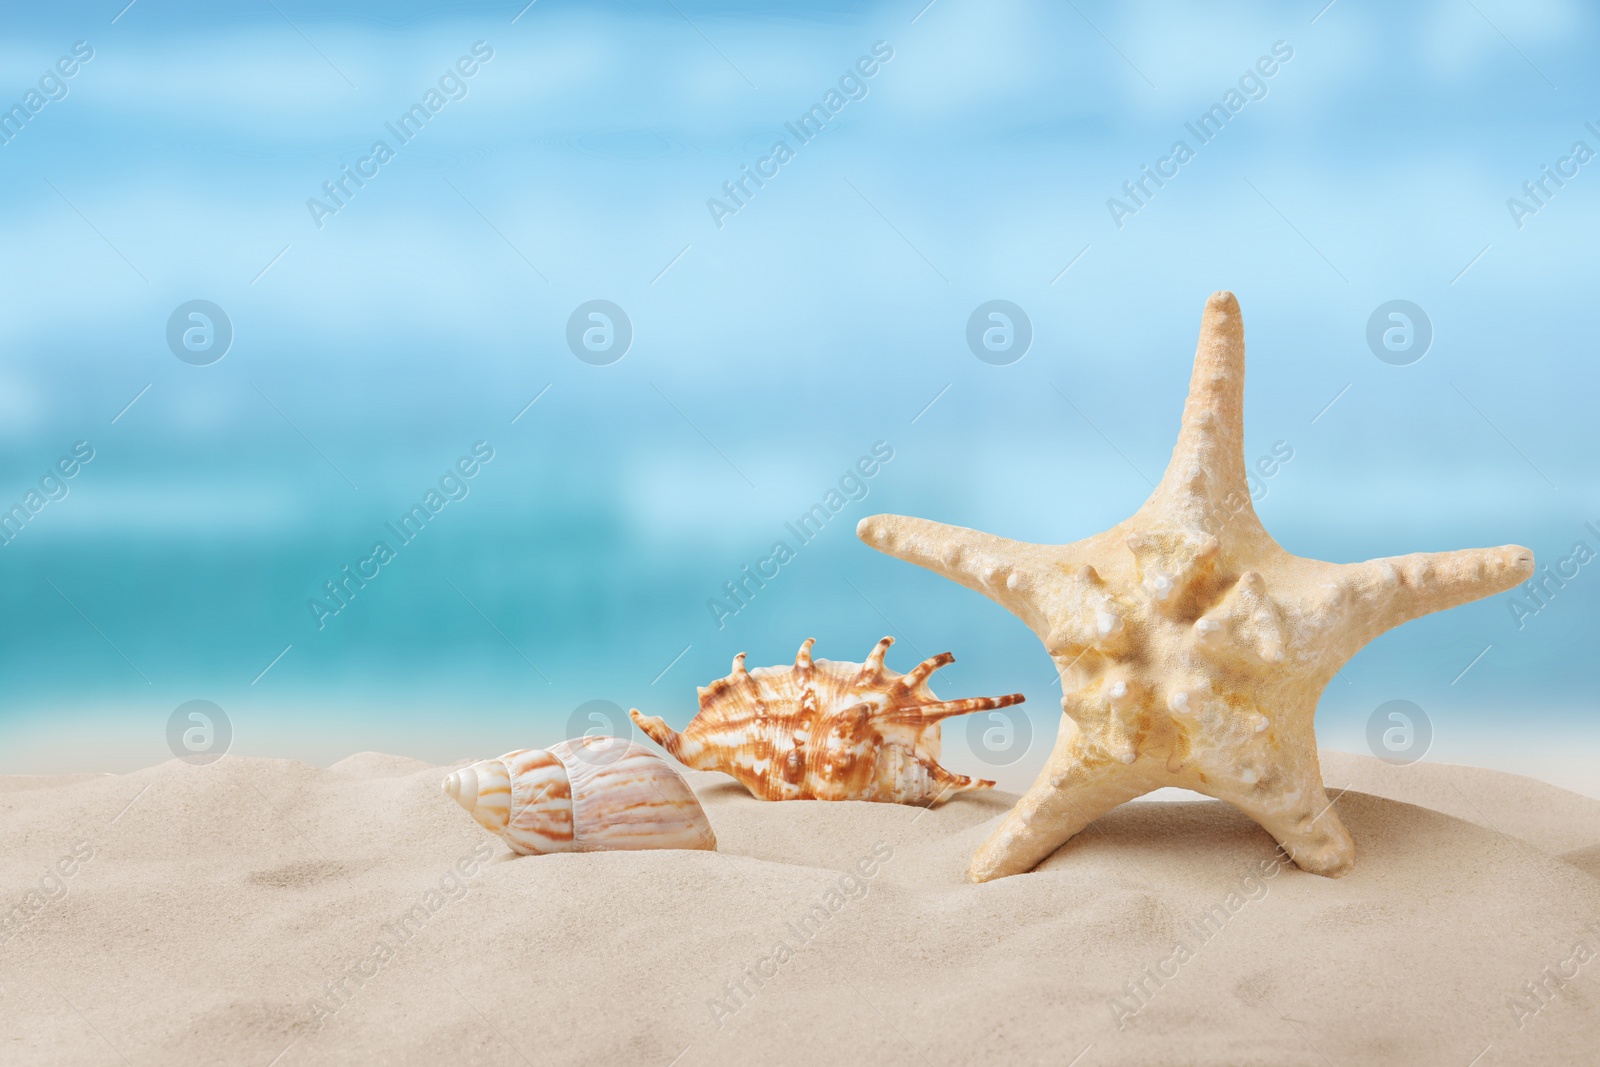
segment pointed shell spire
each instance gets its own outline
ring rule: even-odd
[[[610,737],[587,737],[562,742],[548,750],[519,750],[454,771],[442,782],[443,791],[469,812],[480,825],[503,839],[512,850],[520,854],[649,849],[715,849],[716,841],[703,810],[682,776],[660,757],[642,746]]]
[[[443,790],[472,815],[475,821],[492,833],[503,834],[510,819],[511,791],[510,771],[502,758],[480,762],[458,770],[448,776],[443,785]]]

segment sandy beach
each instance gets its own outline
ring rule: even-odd
[[[719,774],[690,773],[721,850],[514,858],[438,790],[445,768],[367,752],[324,770],[289,761],[231,758],[200,768],[175,761],[132,774],[0,778],[4,911],[0,913],[0,1061],[22,1064],[644,1064],[867,1062],[890,1064],[1574,1064],[1594,1055],[1600,1025],[1600,802],[1508,774],[1450,765],[1389,766],[1365,756],[1324,753],[1329,790],[1360,851],[1355,872],[1337,881],[1280,864],[1271,838],[1236,810],[1214,801],[1132,803],[1111,813],[1031,874],[973,886],[962,877],[968,856],[1015,798],[1003,793],[963,796],[935,810],[857,803],[759,803]]]

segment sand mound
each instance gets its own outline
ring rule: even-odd
[[[414,758],[369,751],[354,754],[332,765],[329,770],[362,778],[396,777],[434,769],[432,765]]]
[[[1348,788],[1429,808],[1527,841],[1546,852],[1561,853],[1600,844],[1600,802],[1531,778],[1483,768],[1428,762],[1396,766],[1368,756],[1322,750],[1320,759],[1328,792]]]
[[[932,812],[886,805],[756,802],[719,775],[692,774],[723,850],[513,858],[438,791],[442,770],[368,753],[326,771],[287,761],[229,759],[201,769],[175,762],[126,776],[1,780],[0,1063],[318,1064],[466,1062],[504,1064],[902,1063],[1209,1064],[1470,1064],[1583,1063],[1600,1035],[1600,961],[1574,958],[1576,941],[1600,952],[1600,883],[1590,830],[1544,824],[1582,818],[1570,794],[1484,779],[1469,768],[1431,767],[1416,799],[1462,791],[1502,826],[1352,790],[1336,803],[1360,850],[1356,872],[1335,882],[1277,865],[1272,841],[1245,817],[1218,802],[1134,803],[1110,813],[1032,874],[974,887],[961,877],[969,854],[1013,799],[1004,795],[962,797]],[[1384,776],[1348,756],[1339,774]],[[1570,863],[1535,842],[1565,843]]]

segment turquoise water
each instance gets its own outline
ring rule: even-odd
[[[1141,502],[1171,452],[1204,296],[1221,287],[1240,295],[1250,344],[1246,452],[1280,459],[1256,487],[1265,525],[1290,551],[1341,561],[1426,549],[1522,542],[1550,565],[1600,541],[1592,434],[1595,177],[1573,145],[1599,150],[1594,13],[1575,5],[1246,5],[1204,17],[1182,5],[740,4],[279,5],[230,11],[150,1],[0,14],[0,100],[28,110],[1,145],[0,506],[27,512],[0,550],[0,751],[10,770],[139,764],[166,758],[166,718],[184,700],[212,700],[231,717],[236,751],[328,761],[363,747],[444,758],[557,740],[587,700],[640,707],[680,724],[736,651],[779,664],[809,635],[826,658],[860,659],[883,633],[897,635],[891,666],[952,649],[941,693],[1028,693],[1035,766],[1055,731],[1057,687],[1039,642],[996,604],[857,543],[854,522],[879,510],[918,514],[1030,540],[1074,540],[1120,520]],[[1374,708],[1404,698],[1428,710],[1437,752],[1460,758],[1543,751],[1593,718],[1598,580],[1577,560],[1539,602],[1503,596],[1410,624],[1368,647],[1332,685],[1318,715],[1324,738],[1358,749]],[[1395,299],[1420,306],[1433,336],[1417,362],[1381,360],[1367,340],[1373,311]],[[1020,360],[981,359],[968,344],[968,317],[991,299],[1021,307],[1032,336]],[[583,344],[617,343],[619,323],[573,313],[595,299],[621,307],[632,333],[621,359]],[[216,324],[172,315],[195,299],[221,308],[233,335],[215,363]],[[773,575],[739,603],[725,592],[749,567]],[[803,541],[788,528],[820,503],[828,518]],[[419,504],[428,516],[406,542],[389,528]],[[79,444],[94,455],[69,478],[55,465]]]

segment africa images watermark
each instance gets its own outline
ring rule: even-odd
[[[779,576],[782,567],[797,557],[797,550],[817,537],[831,518],[841,512],[849,502],[860,503],[870,492],[868,483],[896,454],[888,442],[880,440],[873,444],[870,454],[862,456],[838,478],[838,489],[830,487],[819,502],[814,504],[794,521],[785,523],[785,529],[796,540],[793,548],[786,539],[777,539],[768,555],[758,560],[753,571],[749,564],[741,565],[739,577],[724,583],[726,598],[712,597],[707,599],[707,607],[718,630],[724,629],[727,618],[738,615],[767,583]]]
[[[1276,877],[1290,859],[1281,849],[1271,857],[1261,860],[1257,867],[1258,873],[1246,874],[1221,902],[1213,905],[1203,913],[1198,921],[1189,921],[1187,935],[1177,939],[1170,953],[1156,964],[1145,967],[1139,978],[1124,984],[1125,997],[1113,996],[1108,998],[1108,1006],[1119,1030],[1126,1029],[1127,1023],[1152,1003],[1157,992],[1180,975],[1182,967],[1196,958],[1197,952],[1223,932],[1229,921],[1249,903],[1263,900],[1268,892],[1267,881]]]
[[[1230,519],[1244,511],[1247,507],[1264,500],[1270,491],[1267,481],[1277,476],[1294,457],[1294,449],[1286,440],[1275,441],[1270,451],[1262,455],[1245,470],[1246,486],[1243,492],[1237,489],[1230,492],[1222,502],[1226,517]]]
[[[1515,593],[1505,599],[1518,630],[1525,629],[1528,620],[1547,608],[1567,585],[1581,574],[1581,568],[1596,557],[1598,551],[1585,539],[1581,538],[1575,541],[1569,554],[1553,563],[1540,566],[1536,574],[1521,586],[1518,591],[1526,599],[1519,599]],[[1600,529],[1592,522],[1586,522],[1582,529],[1600,545]]]
[[[766,155],[756,161],[753,172],[750,164],[742,165],[739,177],[724,182],[722,189],[726,200],[711,196],[706,203],[711,219],[718,229],[723,229],[726,216],[736,215],[768,181],[777,178],[783,165],[795,158],[797,147],[805,145],[822,133],[832,119],[842,111],[849,102],[864,100],[869,92],[868,82],[894,57],[894,49],[883,40],[874,43],[870,55],[863,55],[839,77],[836,88],[831,88],[796,120],[784,123],[784,128],[796,139],[795,147],[782,137],[774,141]]]
[[[1279,440],[1274,442],[1269,453],[1263,454],[1246,471],[1246,482],[1251,502],[1259,502],[1265,499],[1270,491],[1267,481],[1275,477],[1294,457],[1294,449],[1286,440]]]
[[[95,55],[95,49],[85,41],[74,42],[70,55],[63,55],[37,79],[37,87],[26,90],[20,102],[0,111],[0,145],[8,145],[34,116],[42,112],[48,104],[66,99],[70,91],[68,83]]]
[[[1518,230],[1524,229],[1526,218],[1537,214],[1569,181],[1578,176],[1581,167],[1596,157],[1596,150],[1583,140],[1575,140],[1567,155],[1557,159],[1554,170],[1547,164],[1541,164],[1541,176],[1524,182],[1521,191],[1526,200],[1513,197],[1507,199],[1506,204],[1511,220]],[[1600,129],[1590,120],[1583,124],[1600,145]]]
[[[88,840],[80,840],[50,866],[39,880],[36,888],[29,889],[15,906],[0,914],[0,946],[7,944],[51,904],[68,896],[70,881],[95,854],[95,847]]]
[[[755,996],[767,983],[778,976],[782,967],[815,938],[849,902],[863,899],[868,895],[869,882],[894,855],[894,848],[883,840],[873,844],[870,854],[857,860],[850,871],[840,874],[834,887],[829,889],[797,919],[786,924],[785,933],[776,940],[771,951],[743,969],[738,978],[726,981],[723,986],[723,996],[708,998],[707,1005],[713,1022],[720,1029],[728,1019],[753,1002]]]
[[[494,448],[486,441],[479,441],[438,479],[436,488],[430,487],[419,503],[414,504],[396,520],[384,523],[385,528],[395,541],[393,547],[387,539],[375,542],[368,556],[341,568],[338,576],[323,583],[324,599],[318,596],[308,597],[307,606],[318,631],[325,629],[327,618],[340,614],[356,597],[359,591],[381,574],[381,568],[398,558],[398,549],[410,544],[448,504],[466,499],[470,492],[470,483],[495,456]]]
[[[415,103],[395,120],[383,124],[396,141],[394,148],[384,139],[375,140],[366,155],[356,161],[354,169],[348,164],[342,164],[338,178],[323,182],[325,201],[314,196],[307,199],[306,204],[312,221],[318,230],[324,228],[326,217],[339,213],[365,184],[379,175],[381,167],[396,158],[396,147],[410,143],[434,115],[441,112],[449,102],[465,100],[469,92],[468,83],[494,56],[494,49],[481,39],[471,46],[471,54],[462,56],[439,77],[436,88],[430,87],[419,102]]]
[[[1286,41],[1273,42],[1269,55],[1263,55],[1238,79],[1237,88],[1229,88],[1221,99],[1192,122],[1185,122],[1184,127],[1196,141],[1192,148],[1186,139],[1175,140],[1167,155],[1157,160],[1153,168],[1148,164],[1141,164],[1140,176],[1124,183],[1121,189],[1128,201],[1112,197],[1107,199],[1106,204],[1112,222],[1119,230],[1124,228],[1126,218],[1137,214],[1169,180],[1176,178],[1182,166],[1195,158],[1199,149],[1220,134],[1234,115],[1242,111],[1248,103],[1265,99],[1269,90],[1267,82],[1294,56],[1294,50]]]
[[[70,491],[69,481],[95,458],[95,450],[85,439],[73,444],[70,454],[59,457],[55,464],[46,470],[39,480],[36,488],[29,488],[18,503],[0,513],[0,546],[8,546],[28,523],[49,504],[65,499]]]
[[[1544,967],[1538,976],[1521,984],[1523,995],[1505,997],[1505,1003],[1519,1029],[1549,1006],[1571,981],[1579,977],[1581,968],[1595,958],[1596,952],[1589,941],[1579,939],[1574,942],[1571,950],[1565,959]],[[1600,923],[1592,923],[1582,932],[1600,946]]]
[[[495,848],[487,841],[482,841],[437,879],[436,885],[423,891],[412,906],[392,922],[383,924],[367,952],[341,969],[339,976],[324,983],[320,997],[308,998],[307,1006],[318,1029],[350,1003],[356,992],[377,976],[422,929],[446,906],[465,898],[470,889],[470,882],[493,857]]]

